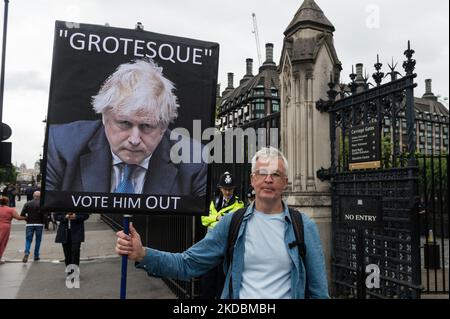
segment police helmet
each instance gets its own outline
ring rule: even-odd
[[[255,197],[256,195],[256,193],[253,187],[251,185],[248,190],[246,195],[248,199],[249,198],[250,199]]]
[[[235,182],[233,176],[228,172],[224,172],[220,177],[217,187],[221,188],[234,188],[236,187]]]

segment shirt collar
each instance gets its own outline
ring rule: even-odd
[[[286,218],[291,222],[292,222],[291,219],[290,212],[289,214],[289,209],[287,204],[283,199],[282,201],[283,207],[284,209],[283,214],[284,212],[284,216],[285,220]]]
[[[289,210],[287,203],[283,200],[282,199],[283,209],[283,215],[285,219],[287,218],[291,223],[291,220]],[[253,201],[248,207],[244,215],[245,219],[246,218],[253,213],[255,207],[254,206],[255,201]]]
[[[149,162],[151,158],[152,154],[150,156],[146,157],[143,161],[138,164],[137,165],[145,169],[146,171],[148,168]],[[119,164],[124,163],[120,158],[111,151],[112,156],[113,160],[113,165],[115,165]]]

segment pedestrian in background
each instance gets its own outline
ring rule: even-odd
[[[40,191],[35,191],[33,194],[33,200],[27,202],[22,209],[21,216],[27,216],[26,235],[26,239],[24,256],[22,261],[25,263],[27,262],[29,256],[34,234],[36,238],[34,252],[34,261],[40,261],[40,248],[42,237],[43,230],[44,226],[47,222],[47,212],[41,211],[40,204]]]
[[[84,221],[89,218],[89,214],[85,213],[75,213],[72,212],[68,213],[54,213],[54,217],[59,223],[55,240],[56,243],[61,243],[63,248],[66,268],[70,265],[75,265],[79,268],[80,260],[80,254],[81,244],[85,239],[85,234]],[[68,276],[71,273],[67,273]]]
[[[29,201],[33,199],[33,194],[35,190],[32,184],[28,184],[28,185],[25,190],[25,194],[27,199],[27,201]]]
[[[4,197],[8,197],[7,194],[7,187],[6,185],[2,185],[1,195]]]
[[[16,184],[15,189],[16,187],[16,191],[17,201],[21,201],[21,199],[22,189],[20,184]]]
[[[15,209],[8,206],[9,201],[7,197],[0,197],[0,264],[4,262],[1,260],[9,239],[11,227],[11,222],[13,218],[19,220],[26,220],[26,218],[19,215]]]
[[[14,207],[16,206],[16,202],[15,199],[17,192],[16,194],[16,189],[13,184],[8,184],[7,187],[6,191],[9,202],[9,204],[8,202],[9,207]]]

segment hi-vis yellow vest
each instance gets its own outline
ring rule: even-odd
[[[209,216],[203,216],[201,217],[202,225],[206,227],[208,227],[209,230],[213,228],[218,222],[217,218],[220,214],[222,216],[228,213],[234,212],[238,210],[239,209],[244,207],[244,203],[241,201],[236,197],[234,203],[230,205],[225,207],[218,211],[216,209],[213,201],[211,201],[210,205]]]

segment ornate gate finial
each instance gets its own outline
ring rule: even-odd
[[[351,80],[351,83],[348,84],[351,90],[352,95],[353,94],[355,93],[357,88],[357,84],[356,84],[355,80],[357,76],[358,75],[354,73],[354,68],[352,64],[352,72],[349,76]]]
[[[415,51],[410,48],[410,42],[408,39],[408,46],[407,50],[405,50],[404,54],[407,58],[407,60],[403,62],[403,67],[405,70],[407,75],[408,75],[412,74],[415,68],[416,61],[413,59],[412,58],[412,57],[415,52]]]
[[[382,72],[380,72],[382,65],[383,64],[379,62],[379,56],[377,53],[377,62],[374,66],[376,70],[376,71],[372,76],[375,81],[378,87],[380,85],[382,80],[384,76],[384,73]]]
[[[397,75],[401,76],[401,74],[395,70],[397,63],[394,64],[393,57],[392,59],[392,65],[388,64],[388,66],[390,70],[390,72],[386,74],[386,76],[390,75],[391,77],[391,81],[393,81],[397,80]]]

